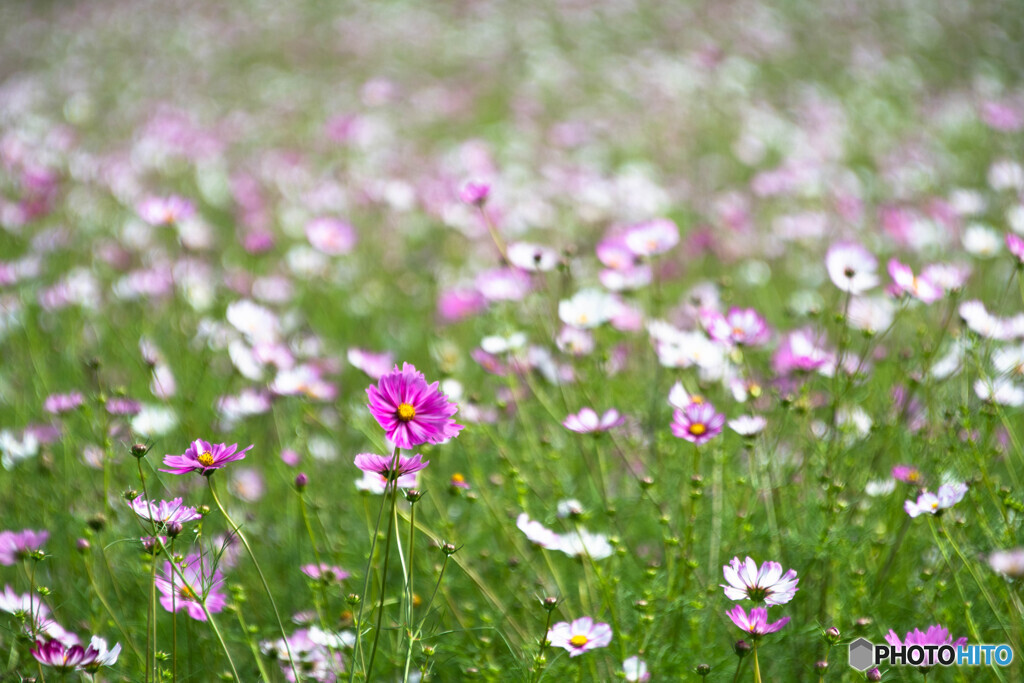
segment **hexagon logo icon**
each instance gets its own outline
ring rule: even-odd
[[[850,643],[849,648],[849,665],[853,668],[859,671],[865,671],[874,664],[874,647],[872,643],[864,638],[859,638]]]

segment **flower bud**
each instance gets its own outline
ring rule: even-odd
[[[79,538],[76,542],[76,547],[78,551],[84,554],[90,550],[91,545],[87,539],[83,538]]]
[[[103,513],[96,513],[87,520],[87,524],[89,528],[96,532],[100,532],[106,527],[107,519]]]
[[[444,542],[441,547],[441,551],[447,556],[452,556],[458,549],[455,545],[449,542]]]
[[[552,596],[548,596],[541,600],[542,607],[549,612],[553,611],[558,605],[558,599]]]
[[[140,459],[146,456],[150,450],[150,446],[146,444],[141,443],[137,443],[130,446],[130,451],[133,456]]]
[[[825,660],[820,660],[815,663],[815,670],[820,673],[826,671],[828,667],[828,662]]]
[[[734,651],[736,655],[740,658],[742,658],[749,654],[751,650],[751,646],[747,642],[743,640],[738,640],[734,645]]]
[[[403,490],[403,494],[406,500],[413,504],[419,501],[423,496],[423,492],[418,489],[413,488]]]
[[[711,669],[710,665],[705,663],[701,663],[696,666],[694,670],[696,674],[700,676],[705,677],[710,674]]]
[[[358,594],[354,593],[349,593],[346,599],[347,603],[351,606],[356,606],[361,602],[361,598]]]
[[[866,676],[868,681],[878,682],[882,680],[882,674],[878,668],[873,668],[867,672]]]
[[[837,644],[841,638],[841,634],[837,627],[833,626],[823,632],[823,637],[828,644],[833,646]]]
[[[309,479],[307,474],[301,471],[295,478],[294,482],[297,490],[301,492],[305,489],[308,484]]]
[[[170,538],[176,538],[183,530],[183,526],[181,522],[173,521],[166,524],[165,529],[167,533]]]
[[[124,491],[122,495],[125,500],[129,502],[133,501],[135,499],[139,496],[139,492],[134,489],[129,489]]]

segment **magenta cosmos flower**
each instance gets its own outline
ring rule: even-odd
[[[742,309],[734,307],[725,315],[713,309],[702,309],[699,314],[701,323],[712,339],[729,345],[752,346],[759,346],[764,344],[769,340],[770,332],[766,322],[755,309],[750,308]]]
[[[684,408],[675,410],[671,427],[673,433],[676,437],[684,439],[698,445],[702,445],[720,433],[725,422],[725,416],[716,412],[712,404],[706,403],[692,403]]]
[[[42,664],[67,672],[80,667],[86,667],[96,662],[101,653],[91,645],[87,649],[78,644],[69,647],[57,640],[50,640],[45,642],[36,641],[35,646],[31,649],[31,653],[36,660]]]
[[[603,432],[623,424],[625,420],[616,409],[610,409],[599,417],[595,411],[588,407],[580,410],[578,414],[571,414],[563,421],[563,426],[575,432],[582,433]]]
[[[547,634],[547,639],[552,647],[560,647],[566,649],[571,657],[576,657],[589,650],[609,646],[613,635],[611,627],[605,623],[596,623],[591,617],[582,617],[570,622],[560,622],[551,627]]]
[[[918,629],[907,633],[902,642],[894,630],[890,630],[885,639],[891,646],[898,647],[917,645],[925,646],[952,645],[957,648],[967,644],[967,638],[963,637],[954,640],[948,630],[938,624],[927,627],[927,632],[922,632]],[[932,652],[926,651],[925,661],[922,663],[922,667],[929,667],[934,665],[935,661]]]
[[[216,470],[224,467],[227,463],[243,459],[247,451],[251,449],[253,444],[238,452],[236,443],[229,446],[222,443],[214,445],[198,438],[191,444],[183,455],[165,455],[163,463],[167,468],[159,471],[175,474],[186,474],[190,472],[197,472],[205,476],[210,476]]]
[[[755,602],[762,602],[766,605],[780,605],[792,600],[797,590],[797,572],[793,570],[783,573],[782,565],[773,561],[764,562],[759,570],[755,561],[748,556],[743,563],[735,556],[723,569],[724,577],[729,585],[722,585],[728,598],[735,600],[749,599]]]
[[[161,574],[156,577],[156,587],[161,593],[160,604],[171,613],[184,609],[193,620],[206,621],[206,615],[203,610],[203,603],[209,613],[219,613],[227,603],[222,587],[224,580],[223,574],[212,567],[206,559],[197,554],[189,554],[180,568],[180,576],[174,572],[169,562],[165,562]]]
[[[0,532],[0,565],[12,566],[32,553],[39,550],[49,537],[49,532],[44,530],[38,531],[27,529],[18,532],[8,531]]]
[[[429,461],[423,461],[421,455],[417,454],[411,457],[400,456],[397,469],[392,470],[394,458],[390,456],[371,454],[360,454],[355,457],[355,465],[364,472],[375,473],[388,480],[397,479],[417,472],[424,469],[429,465]]]
[[[337,566],[320,563],[319,565],[315,564],[306,564],[301,567],[301,572],[313,580],[322,580],[340,582],[349,577],[350,574]]]
[[[755,639],[767,634],[776,632],[783,628],[791,619],[787,616],[769,625],[767,618],[767,609],[763,607],[752,608],[749,617],[741,605],[737,605],[726,613],[737,627],[747,633]]]
[[[438,389],[438,381],[428,385],[423,375],[410,364],[404,362],[401,371],[396,365],[392,371],[381,378],[376,386],[371,385],[367,390],[370,412],[386,432],[387,438],[399,448],[410,449],[425,443],[438,443],[455,436],[464,428],[451,419],[458,409],[457,405]]]

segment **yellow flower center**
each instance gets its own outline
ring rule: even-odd
[[[460,473],[454,473],[451,478],[452,483],[465,483],[465,477]]]
[[[701,395],[693,394],[690,398],[691,404],[701,404],[705,403],[705,399]]]
[[[208,451],[201,454],[197,457],[197,462],[205,467],[211,467],[214,463],[214,456]]]
[[[575,635],[569,641],[572,646],[577,647],[583,647],[588,641],[587,636],[583,635]]]
[[[933,501],[931,504],[931,509],[934,510],[938,509],[939,505],[938,501]]]
[[[690,434],[696,436],[700,436],[704,434],[707,430],[706,426],[702,423],[698,423],[691,424],[688,430]]]
[[[196,601],[196,596],[194,592],[187,586],[180,586],[179,589],[179,594],[182,599],[190,601]]]
[[[407,403],[402,403],[398,406],[397,415],[399,419],[404,422],[409,422],[415,417],[416,413],[414,406]]]

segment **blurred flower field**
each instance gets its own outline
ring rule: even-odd
[[[1013,2],[582,2],[355,3],[174,0],[160,4],[117,1],[0,3],[0,681],[932,681],[1024,681],[1024,424],[1024,13]],[[850,666],[849,645],[859,638],[892,647],[1003,644],[1014,654],[1006,665],[944,666],[933,656],[914,665]]]

